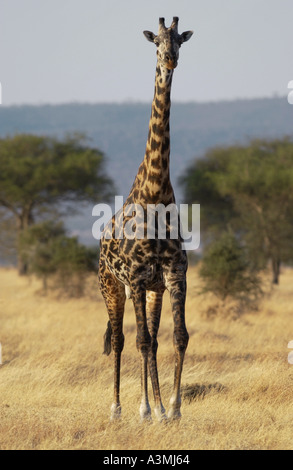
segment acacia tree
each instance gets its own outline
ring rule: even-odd
[[[16,222],[17,239],[29,227],[41,218],[44,212],[53,208],[58,210],[61,202],[67,202],[67,208],[74,207],[76,209],[78,203],[86,201],[96,203],[103,199],[107,199],[112,191],[112,182],[104,173],[104,156],[101,151],[86,145],[84,136],[75,134],[61,141],[51,137],[28,135],[18,135],[0,140],[0,206],[6,211],[13,215]],[[18,252],[18,266],[20,275],[26,272],[26,264]]]
[[[279,280],[281,262],[289,262],[293,257],[292,237],[293,227],[293,141],[287,138],[270,141],[260,140],[253,141],[247,146],[236,146],[225,148],[219,148],[209,151],[204,159],[194,164],[180,181],[184,184],[186,198],[190,202],[200,202],[202,207],[203,225],[212,237],[212,227],[219,231],[228,226],[244,239],[254,264],[260,266],[270,260],[273,273],[273,283],[277,284]]]

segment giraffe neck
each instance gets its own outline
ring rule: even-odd
[[[170,170],[169,166],[170,152],[170,129],[169,124],[171,103],[170,98],[171,89],[173,74],[173,70],[168,70],[157,64],[154,97],[152,104],[152,110],[149,125],[149,131],[145,156],[138,173],[133,189],[134,198],[136,202],[157,203],[169,203],[174,201],[174,195],[170,180]]]

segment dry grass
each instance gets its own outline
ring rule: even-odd
[[[288,363],[288,342],[293,339],[292,315],[293,295],[293,272],[287,269],[281,279],[281,285],[273,291],[270,297],[264,300],[258,312],[245,312],[240,316],[228,314],[223,307],[217,315],[205,316],[210,300],[196,295],[197,273],[194,268],[189,271],[189,288],[187,306],[187,321],[190,337],[183,374],[183,393],[182,418],[180,422],[161,424],[140,424],[138,409],[140,394],[140,362],[135,347],[135,323],[132,305],[128,302],[125,318],[125,347],[123,355],[121,392],[123,419],[118,423],[109,423],[109,411],[112,399],[112,359],[102,355],[102,340],[108,318],[99,292],[95,301],[91,298],[72,300],[37,296],[38,284],[18,277],[14,270],[0,269],[0,315],[1,321],[0,340],[3,352],[3,364],[0,368],[0,449],[102,449],[106,450],[131,449],[137,450],[246,449],[293,449],[293,366]],[[166,295],[159,338],[158,360],[163,400],[166,406],[171,393],[173,372],[172,321],[168,299]]]

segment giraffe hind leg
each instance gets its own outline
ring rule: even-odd
[[[108,322],[106,331],[104,335],[104,350],[103,354],[109,356],[111,353],[112,348],[111,344],[112,332],[111,323],[109,320]]]
[[[109,355],[113,349],[114,355],[114,398],[111,410],[111,420],[114,420],[120,417],[121,413],[120,394],[120,379],[121,355],[124,345],[123,324],[124,310],[126,297],[125,294],[125,288],[110,272],[105,264],[101,260],[100,264],[99,279],[101,291],[105,301],[108,312],[109,319],[105,335],[104,336],[104,354]]]

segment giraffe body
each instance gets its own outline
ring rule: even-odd
[[[123,325],[124,305],[127,298],[131,298],[134,305],[137,327],[136,345],[141,357],[141,379],[142,393],[140,409],[141,419],[149,419],[151,415],[147,386],[148,368],[152,382],[155,404],[154,412],[159,421],[167,417],[161,400],[156,358],[158,345],[157,340],[164,290],[169,290],[174,321],[175,370],[174,387],[168,415],[171,419],[180,417],[180,385],[184,356],[188,341],[185,318],[187,256],[182,247],[180,235],[175,240],[170,236],[173,224],[180,224],[179,215],[175,221],[166,218],[166,236],[163,240],[158,237],[159,219],[154,215],[154,232],[152,238],[148,237],[147,212],[150,205],[167,207],[171,204],[175,204],[175,198],[170,179],[169,163],[170,151],[170,97],[173,72],[177,65],[180,45],[191,37],[192,31],[178,34],[178,18],[174,17],[171,28],[165,28],[164,19],[160,19],[159,32],[157,36],[148,31],[143,32],[148,40],[155,43],[157,47],[157,59],[155,90],[145,156],[140,166],[131,191],[123,207],[114,217],[105,229],[101,242],[99,277],[100,287],[108,310],[109,318],[107,330],[104,337],[106,354],[114,350],[114,400],[111,410],[111,419],[119,418],[121,413],[120,396],[120,361],[124,344]],[[140,228],[140,237],[129,238],[117,233],[117,227],[132,227],[136,234]],[[136,210],[139,204],[140,211]]]

